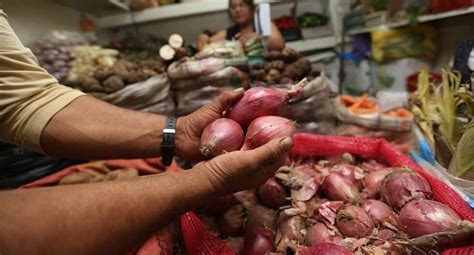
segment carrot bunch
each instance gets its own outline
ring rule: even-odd
[[[347,96],[343,95],[339,96],[340,102],[346,106],[348,110],[356,114],[374,114],[378,113],[396,117],[411,117],[413,113],[403,108],[399,108],[383,113],[376,104],[376,103],[369,99],[368,94],[366,93],[361,96],[362,97],[356,98],[351,96]]]

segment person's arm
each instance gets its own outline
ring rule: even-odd
[[[219,156],[209,161],[198,164],[192,170],[173,173],[166,173],[121,181],[63,186],[25,190],[17,190],[0,192],[0,251],[1,255],[16,254],[124,254],[139,245],[155,232],[175,220],[183,213],[203,205],[212,198],[245,189],[256,187],[266,181],[282,163],[292,144],[291,138],[274,140],[252,151],[236,151]]]
[[[77,99],[53,116],[42,132],[41,141],[42,147],[47,154],[71,158],[97,159],[106,158],[143,158],[161,156],[160,145],[162,138],[162,131],[167,117],[158,115],[129,110],[117,107],[93,98],[84,96]],[[217,99],[190,115],[178,118],[176,136],[176,155],[184,159],[192,160],[202,159],[199,150],[200,135],[206,126],[216,119],[222,117],[222,112],[233,102],[243,95],[242,89],[235,92],[224,92]]]
[[[280,51],[284,49],[285,47],[285,43],[284,39],[281,34],[279,30],[273,22],[271,25],[272,33],[268,40],[268,49],[271,50],[275,50]]]
[[[227,34],[226,30],[221,30],[219,31],[212,36],[210,38],[209,42],[214,42],[224,40],[226,39],[226,32]]]

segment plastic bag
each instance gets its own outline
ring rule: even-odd
[[[219,87],[207,86],[201,89],[193,91],[185,92],[177,92],[177,115],[180,116],[186,115],[193,112],[201,107],[211,101],[224,91],[228,90],[232,90],[235,88],[227,86],[225,87]]]
[[[144,81],[129,85],[122,89],[114,93],[102,96],[99,96],[99,99],[103,100],[109,103],[122,107],[130,109],[139,110],[147,107],[156,103],[164,101],[168,98],[170,89],[170,84],[166,74],[159,74],[161,75],[154,76]]]
[[[213,42],[207,45],[199,52],[194,56],[198,59],[201,59],[210,57],[223,58],[228,58],[241,57],[245,55],[240,41],[236,41],[222,40],[224,41]]]
[[[214,58],[208,58],[200,60],[195,60],[191,58],[184,58],[180,60],[173,62],[168,68],[168,73],[170,78],[175,79],[188,79],[209,74],[219,70],[225,67],[225,63],[224,59]]]
[[[376,96],[377,100],[379,106],[381,111],[384,112],[392,110],[398,108],[404,107],[408,105],[408,93],[406,92],[401,92],[383,91],[379,91]]]
[[[325,90],[297,103],[292,104],[288,105],[286,114],[289,118],[294,120],[298,122],[309,122],[326,120],[335,119],[333,108],[329,100],[329,91]]]
[[[367,114],[356,114],[348,110],[344,105],[340,103],[340,99],[337,97],[332,101],[334,109],[336,115],[339,120],[345,123],[354,124],[369,128],[378,129],[397,131],[406,131],[411,129],[413,124],[413,117],[399,117],[391,116],[379,113]]]
[[[161,115],[170,116],[174,116],[175,114],[176,109],[176,105],[174,101],[171,97],[166,98],[166,99],[155,104],[150,105],[143,108],[139,109],[139,111],[147,112]]]
[[[175,80],[171,82],[172,89],[181,91],[185,91],[196,90],[206,86],[213,86],[217,87],[228,86],[236,87],[241,85],[247,78],[248,80],[248,75],[242,72],[238,69],[234,67],[225,67],[225,68],[204,76],[198,77],[194,79],[185,79]]]

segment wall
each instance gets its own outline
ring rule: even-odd
[[[27,45],[38,39],[43,37],[52,30],[57,30],[80,31],[79,23],[80,13],[72,9],[58,5],[50,1],[44,0],[0,0],[0,8],[4,10],[7,13],[9,22],[22,42]]]
[[[157,22],[152,22],[137,25],[140,33],[147,33],[159,37],[166,38],[173,33],[178,33],[182,35],[186,42],[191,43],[195,42],[199,34],[206,29],[213,31],[217,31],[228,27],[232,24],[228,16],[227,12],[208,13],[208,14],[185,17],[177,19],[164,20]],[[307,11],[320,12],[322,8],[321,0],[311,1],[301,1],[298,8],[298,13],[302,13]],[[276,18],[282,15],[290,15],[291,3],[278,3],[271,5],[271,9],[272,19]],[[99,39],[102,41],[107,38],[119,38],[126,32],[131,30],[131,27],[120,29],[99,31]]]

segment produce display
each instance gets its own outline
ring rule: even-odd
[[[439,251],[447,247],[468,244],[474,236],[474,223],[462,220],[454,211],[444,204],[432,200],[432,190],[424,178],[411,169],[390,167],[380,162],[356,157],[348,152],[339,156],[329,158],[293,159],[290,164],[280,168],[273,178],[254,190],[242,191],[221,199],[203,209],[200,216],[208,229],[223,239],[238,254],[266,254],[270,252],[277,254],[428,254],[428,251]]]
[[[85,45],[76,47],[72,50],[71,55],[73,59],[70,63],[71,68],[70,68],[68,76],[68,81],[73,83],[77,83],[81,77],[86,76],[92,76],[97,69],[102,68],[109,68],[113,66],[117,60],[117,56],[119,55],[119,51],[112,49],[106,49],[99,46],[93,46]]]
[[[110,94],[118,91],[122,89],[126,86],[132,84],[146,80],[152,77],[165,72],[165,66],[163,62],[155,60],[145,60],[141,61],[137,64],[126,60],[121,59],[118,60],[112,65],[108,67],[100,67],[95,70],[92,75],[84,75],[79,78],[78,82],[82,91],[86,92],[101,93]]]
[[[38,63],[58,80],[62,84],[67,84],[67,79],[70,67],[71,56],[71,52],[76,46],[85,44],[86,40],[79,34],[71,32],[57,31],[49,33],[46,38],[36,42],[31,46],[31,50],[38,59]]]

